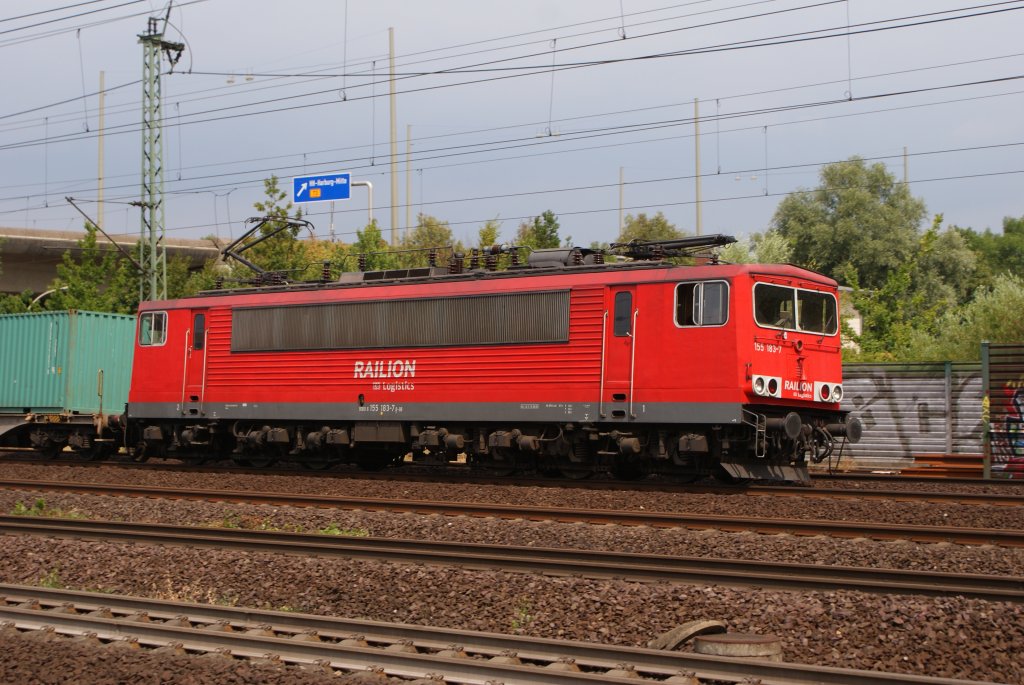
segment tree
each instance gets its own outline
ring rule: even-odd
[[[678,229],[666,219],[661,211],[649,218],[645,213],[639,213],[635,216],[626,214],[623,225],[616,242],[625,243],[634,240],[646,241],[667,240],[677,239],[685,236],[685,233]]]
[[[30,305],[35,296],[33,292],[28,289],[19,294],[13,294],[0,297],[0,314],[15,314],[27,312]]]
[[[292,279],[300,280],[306,276],[305,272],[310,265],[303,246],[298,236],[301,229],[297,226],[287,226],[272,237],[256,245],[245,253],[245,257],[254,264],[268,271],[286,271]],[[293,203],[287,199],[288,193],[278,187],[279,179],[274,175],[264,180],[265,192],[265,200],[254,202],[254,208],[263,216],[285,219],[291,218],[299,219],[303,216],[301,208],[293,210]],[[270,221],[260,229],[260,236],[268,235],[285,225],[281,222]]]
[[[550,210],[545,210],[541,215],[533,218],[532,222],[524,222],[520,224],[516,237],[516,245],[527,247],[532,250],[541,249],[556,248],[561,246],[561,240],[558,233],[560,225],[555,214]]]
[[[427,266],[429,262],[429,253],[432,248],[440,248],[437,254],[438,264],[443,265],[452,253],[460,253],[464,251],[463,246],[455,240],[448,222],[440,220],[432,216],[420,213],[417,219],[417,225],[408,235],[404,237],[399,247],[400,253],[396,256],[396,260],[400,267],[407,268]],[[447,246],[452,249],[446,251]]]
[[[818,188],[794,193],[780,202],[772,221],[773,228],[793,246],[793,262],[843,281],[854,277],[862,288],[879,288],[885,283],[888,275],[907,261],[917,245],[918,229],[926,214],[924,202],[911,196],[906,184],[897,182],[881,162],[869,166],[858,156],[847,161],[828,165],[822,169]]]
[[[901,359],[911,361],[978,360],[981,342],[1014,343],[1024,340],[1024,318],[1019,315],[1024,309],[1024,278],[1016,274],[1004,273],[995,277],[992,285],[980,288],[971,301],[962,307],[947,311],[937,321],[933,331],[914,331],[900,355]]]
[[[932,334],[936,329],[936,321],[942,313],[958,306],[955,289],[947,284],[938,265],[951,258],[948,241],[944,242],[940,230],[943,215],[936,215],[931,226],[919,239],[917,248],[906,261],[888,274],[884,283],[879,288],[865,289],[858,287],[856,274],[852,275],[854,287],[853,303],[863,316],[864,330],[857,339],[863,360],[891,361],[899,359],[913,337]]]
[[[995,233],[988,229],[979,234],[968,228],[953,227],[955,231],[961,235],[971,249],[977,254],[978,266],[976,277],[978,284],[991,284],[997,275],[1003,273],[1024,273],[1024,216],[1019,218],[1005,217],[1001,234]]]
[[[787,239],[783,237],[776,231],[768,231],[764,233],[754,233],[746,240],[731,244],[721,249],[719,255],[723,261],[737,264],[742,263],[783,264],[791,261],[792,247]]]
[[[497,244],[500,231],[500,224],[497,219],[493,219],[486,222],[478,231],[478,240],[477,247],[482,248]]]
[[[138,305],[138,274],[134,266],[116,250],[101,248],[97,240],[97,228],[87,222],[85,235],[78,243],[77,256],[73,256],[71,250],[65,251],[61,264],[57,265],[57,276],[48,288],[54,291],[42,302],[47,310],[77,309],[116,313],[135,313]]]
[[[357,239],[352,245],[349,252],[353,260],[357,260],[359,255],[366,255],[366,270],[370,271],[391,269],[396,267],[395,255],[387,252],[388,246],[375,219],[362,230],[357,232]],[[351,267],[345,266],[351,268],[356,267],[355,262]]]

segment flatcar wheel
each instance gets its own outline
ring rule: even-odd
[[[105,455],[104,450],[97,446],[72,450],[72,457],[77,460],[84,461],[94,461],[102,459]]]
[[[60,457],[64,449],[64,445],[51,443],[44,447],[38,448],[38,452],[44,459],[55,460]]]

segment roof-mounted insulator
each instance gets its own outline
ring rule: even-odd
[[[480,252],[477,248],[473,248],[471,252],[470,263],[470,270],[476,270],[480,268]]]
[[[357,262],[359,271],[365,272],[367,269],[367,256],[364,254],[359,254]]]
[[[431,248],[428,253],[428,262],[430,267],[437,267],[437,262],[438,252],[436,248]]]
[[[520,265],[520,261],[519,248],[517,247],[511,247],[511,266],[515,267]]]
[[[464,261],[465,257],[463,253],[454,253],[449,259],[448,274],[459,274],[463,272]]]
[[[321,277],[320,279],[322,283],[326,283],[331,281],[331,274],[330,267],[331,265],[329,261],[324,261],[322,265]]]

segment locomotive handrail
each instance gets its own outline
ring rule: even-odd
[[[603,419],[606,416],[603,409],[603,402],[605,379],[605,366],[606,340],[607,322],[609,314],[608,310],[606,309],[603,316],[602,326],[600,370],[599,405],[599,418]]]
[[[630,374],[629,397],[629,418],[633,419],[637,418],[633,410],[634,402],[633,394],[634,390],[635,361],[636,351],[636,343],[637,339],[636,332],[637,331],[636,324],[639,312],[638,308],[634,310],[631,340],[631,355]]]
[[[189,342],[191,332],[191,328],[185,331],[185,341],[183,359],[183,366],[182,383],[181,396],[178,411],[184,414],[185,406],[185,400],[187,377],[188,372]]]
[[[205,390],[207,371],[208,338],[209,330],[207,326],[204,332],[203,358],[202,377],[199,406],[199,412],[201,416],[203,413],[203,408],[205,400]]]

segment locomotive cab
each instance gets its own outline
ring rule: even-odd
[[[770,272],[755,272],[734,281],[738,308],[745,316],[737,323],[736,332],[740,341],[738,359],[744,372],[739,384],[746,396],[742,421],[752,438],[747,453],[741,459],[724,452],[721,463],[725,471],[735,478],[762,478],[781,477],[786,480],[805,480],[808,462],[818,463],[832,457],[843,438],[856,442],[861,436],[861,422],[840,410],[839,404],[843,397],[840,322],[836,282],[822,276],[790,267],[780,267]]]

